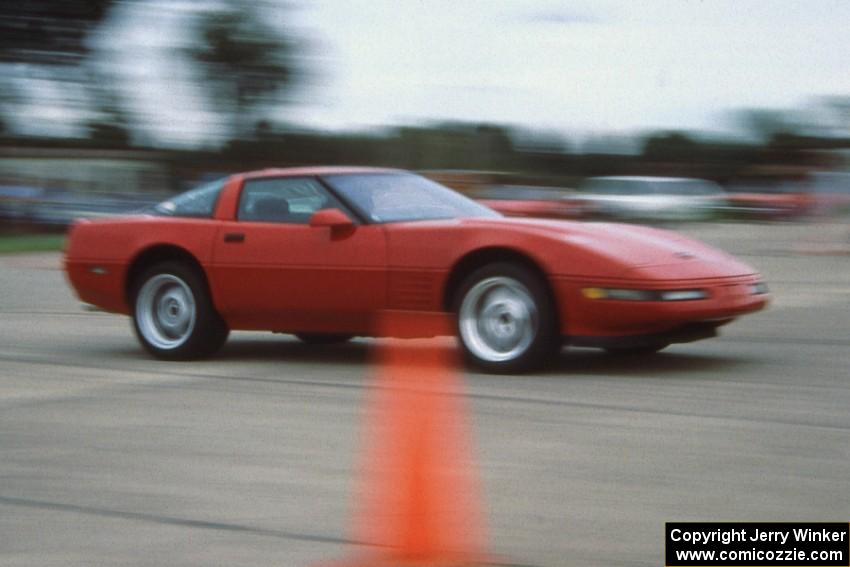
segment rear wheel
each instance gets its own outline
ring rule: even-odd
[[[132,293],[134,330],[143,347],[158,358],[173,360],[192,359],[211,355],[223,345],[229,333],[226,325],[214,308],[205,282],[195,269],[183,263],[170,261],[154,265],[143,272],[136,282]]]
[[[558,350],[560,343],[554,304],[544,283],[536,273],[518,264],[502,262],[481,267],[468,276],[459,289],[455,299],[458,337],[468,360],[485,371],[499,373],[523,372],[545,364]]]
[[[315,345],[327,345],[338,344],[346,342],[353,338],[353,335],[343,334],[321,333],[296,333],[296,337],[304,343]]]

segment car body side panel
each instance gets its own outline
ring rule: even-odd
[[[561,238],[555,239],[547,231],[535,229],[528,225],[528,230],[498,230],[501,221],[493,222],[482,219],[400,223],[388,227],[389,248],[388,253],[389,274],[388,303],[392,309],[438,312],[443,310],[448,293],[447,285],[452,272],[465,258],[483,251],[498,249],[527,258],[545,274],[552,285],[555,274],[569,274],[580,277],[595,274],[615,275],[626,269],[625,265]],[[571,306],[568,301],[553,288],[553,294],[559,313],[562,334],[571,333],[569,310]]]
[[[326,227],[312,227],[304,224],[243,221],[236,220],[240,192],[246,179],[298,174],[307,176],[334,170],[330,168],[304,168],[290,171],[269,170],[231,177],[224,189],[215,213],[219,228],[214,240],[214,254],[206,269],[217,308],[231,328],[291,332],[371,334],[375,314],[386,307],[386,239],[384,226],[359,226],[355,230],[342,233]],[[237,242],[227,238],[232,234],[239,235]]]
[[[764,307],[768,297],[731,296],[727,286],[744,286],[757,282],[758,276],[752,269],[723,253],[684,238],[674,238],[663,247],[656,244],[668,233],[649,229],[627,227],[612,240],[607,250],[605,239],[597,239],[591,247],[586,231],[579,228],[571,235],[567,230],[561,238],[553,238],[536,224],[528,230],[496,231],[492,222],[483,220],[400,223],[389,228],[389,271],[388,304],[395,309],[441,311],[450,270],[469,254],[488,249],[499,248],[523,255],[534,263],[547,275],[556,300],[563,335],[633,334],[666,331],[685,322],[734,317]],[[658,302],[593,301],[583,297],[582,288],[602,285],[641,289],[678,289],[705,288],[711,290],[709,300],[664,303]],[[653,255],[641,254],[641,247],[653,246]],[[612,234],[620,227],[610,224]]]
[[[443,311],[445,287],[452,268],[468,254],[490,248],[510,249],[527,256],[533,261],[544,266],[549,264],[545,247],[529,245],[536,237],[488,230],[473,222],[451,220],[403,223],[398,223],[388,226],[388,303],[391,309],[434,311]]]
[[[65,258],[66,274],[82,301],[93,304],[105,310],[128,314],[130,309],[125,296],[127,274],[133,260],[146,251],[157,246],[168,246],[178,248],[195,257],[203,265],[207,265],[211,257],[213,239],[217,231],[217,222],[211,219],[170,218],[165,217],[138,216],[104,221],[84,222],[76,224],[69,235]]]
[[[554,200],[488,199],[475,199],[480,203],[507,216],[516,217],[546,218],[557,219],[577,219],[583,216],[584,212],[583,202],[575,200],[562,199]]]
[[[127,314],[131,312],[126,296],[128,271],[134,260],[146,251],[158,246],[167,246],[180,249],[194,257],[205,270],[211,259],[213,240],[217,232],[218,218],[232,218],[235,213],[235,205],[241,176],[232,176],[227,181],[219,197],[213,219],[202,219],[140,215],[96,221],[80,221],[73,225],[69,233],[64,257],[65,271],[70,283],[82,301],[109,311]],[[214,295],[214,304],[219,299]]]
[[[267,330],[286,332],[341,332],[367,335],[371,331],[373,315],[386,307],[386,240],[384,228],[379,225],[361,226],[349,234],[337,235],[329,228],[295,224],[223,221],[216,238],[214,258],[209,267],[209,278],[219,311],[232,328]],[[230,233],[243,234],[244,240],[237,242],[227,242],[225,236]]]
[[[129,314],[130,310],[123,293],[123,286],[126,270],[126,262],[122,261],[92,259],[86,260],[80,260],[66,257],[64,261],[64,269],[66,277],[77,296],[82,302],[92,305],[109,312]]]

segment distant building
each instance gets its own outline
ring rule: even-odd
[[[43,148],[7,148],[0,148],[0,185],[35,187],[50,191],[65,191],[75,193],[132,193],[145,192],[160,193],[172,189],[172,179],[169,164],[164,153],[139,150],[110,150]]]

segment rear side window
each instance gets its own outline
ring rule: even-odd
[[[226,178],[202,185],[156,205],[153,209],[159,214],[167,216],[202,218],[212,218],[220,194],[225,184]]]

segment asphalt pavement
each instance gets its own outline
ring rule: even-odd
[[[345,556],[352,548],[352,520],[365,394],[373,372],[372,341],[358,340],[336,347],[310,347],[289,336],[236,332],[215,360],[187,363],[154,362],[136,344],[128,318],[84,310],[64,282],[57,254],[0,256],[0,566],[107,566],[308,565]],[[693,225],[682,229],[738,255],[764,274],[776,299],[768,311],[735,321],[716,339],[672,347],[653,358],[614,358],[593,350],[567,349],[550,371],[526,376],[463,375],[474,440],[474,466],[481,479],[490,552],[523,566],[662,566],[664,521],[850,521],[850,257],[845,249],[847,226],[732,224]]]

